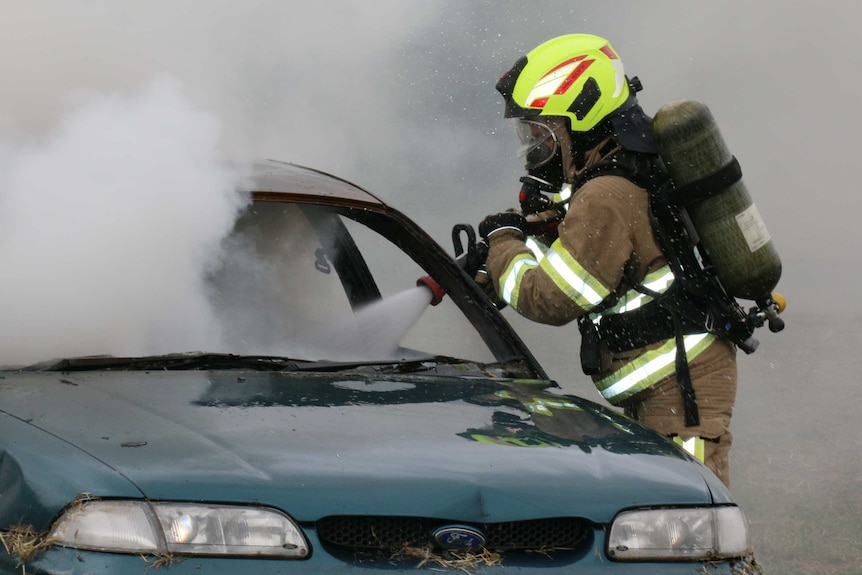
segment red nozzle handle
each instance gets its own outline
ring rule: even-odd
[[[445,294],[445,292],[435,280],[429,276],[424,276],[417,279],[416,286],[425,286],[432,292],[432,299],[430,303],[431,306],[436,306],[441,302]]]

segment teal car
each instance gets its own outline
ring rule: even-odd
[[[0,574],[174,574],[411,573],[415,572],[585,574],[756,573],[746,519],[726,488],[709,470],[668,440],[591,401],[566,394],[548,377],[512,328],[455,259],[406,216],[350,182],[307,168],[271,161],[254,164],[247,194],[249,201],[225,244],[225,256],[207,279],[210,299],[224,329],[222,347],[134,357],[103,355],[46,359],[40,363],[3,367],[0,378]]]

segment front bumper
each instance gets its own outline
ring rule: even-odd
[[[163,558],[84,551],[62,548],[51,548],[42,555],[23,566],[22,572],[47,575],[152,575],[155,571],[171,575],[211,575],[247,573],[258,575],[325,574],[330,575],[386,572],[390,574],[407,573],[415,574],[422,559],[389,557],[363,557],[361,563],[348,553],[330,553],[322,546],[313,529],[304,528],[313,550],[311,557],[305,560],[285,560],[202,557]],[[707,563],[620,563],[609,560],[604,553],[605,530],[599,527],[594,529],[591,540],[574,552],[506,554],[501,558],[500,563],[491,566],[479,564],[470,572],[503,575],[511,573],[545,575],[552,573],[575,573],[579,575],[620,574],[643,575],[756,575],[762,572],[752,559]],[[0,548],[0,575],[21,575],[22,566]],[[449,571],[455,575],[465,572],[463,568],[447,568],[435,562],[428,562],[417,571],[436,573]]]

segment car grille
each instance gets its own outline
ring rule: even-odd
[[[585,520],[573,518],[556,518],[497,523],[473,524],[456,521],[407,517],[373,516],[330,516],[317,521],[317,534],[323,543],[341,547],[365,550],[397,550],[404,547],[422,547],[433,543],[432,532],[437,528],[448,525],[468,525],[481,531],[486,537],[485,548],[497,551],[526,551],[564,549],[572,549],[587,537],[588,529]]]

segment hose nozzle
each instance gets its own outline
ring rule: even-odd
[[[445,292],[439,284],[434,279],[429,276],[421,276],[416,283],[417,286],[425,286],[431,291],[432,297],[430,304],[432,306],[438,305],[442,300],[445,294]]]

